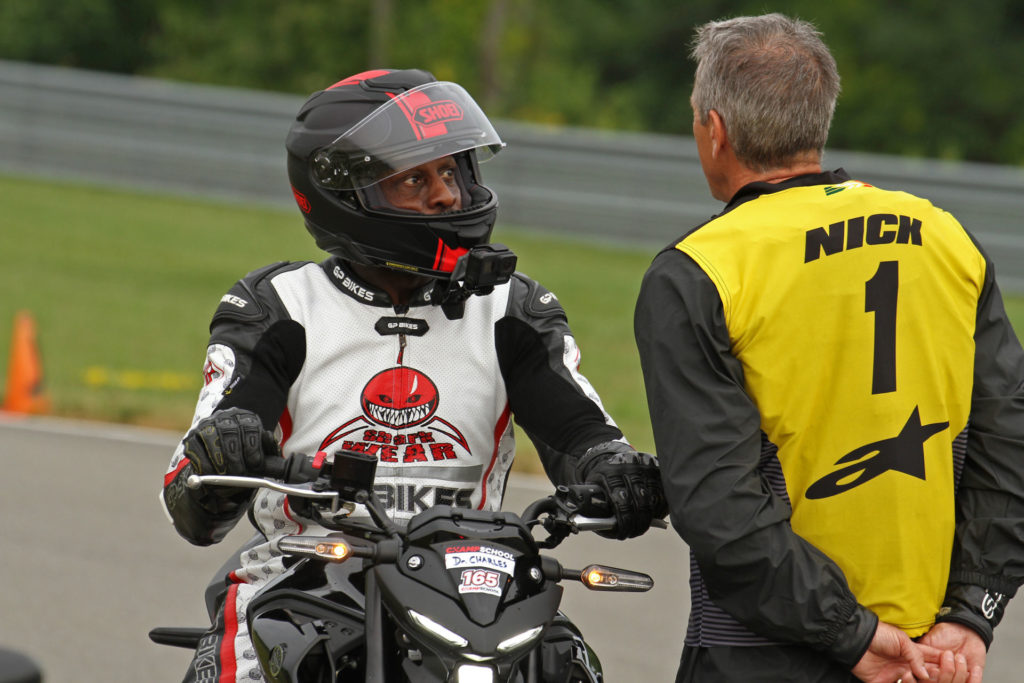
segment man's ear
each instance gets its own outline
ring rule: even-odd
[[[729,144],[726,126],[724,121],[716,110],[712,109],[708,113],[708,118],[710,126],[709,134],[711,143],[711,152],[713,157],[716,158],[727,148]]]

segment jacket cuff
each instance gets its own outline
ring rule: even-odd
[[[225,498],[207,491],[190,489],[185,484],[187,477],[193,473],[192,464],[187,464],[164,489],[163,494],[164,505],[179,535],[195,545],[209,545],[220,541],[233,527],[244,512],[253,493],[242,489],[235,498]]]
[[[834,659],[848,669],[852,669],[860,660],[870,645],[878,626],[878,616],[860,604],[856,604],[851,614],[847,619],[836,631],[835,637],[827,647],[826,652]]]
[[[978,633],[987,648],[991,645],[994,629],[1002,619],[1007,604],[1011,596],[971,584],[952,584],[948,589],[944,603],[937,616],[936,622],[955,622],[966,626]]]

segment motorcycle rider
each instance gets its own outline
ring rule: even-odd
[[[374,489],[394,518],[401,521],[434,504],[499,510],[515,450],[512,416],[533,442],[553,483],[596,483],[604,487],[618,523],[617,538],[640,536],[666,509],[656,459],[632,449],[579,369],[580,354],[557,298],[535,281],[511,269],[511,253],[489,244],[497,209],[497,196],[481,182],[478,165],[505,146],[482,111],[460,85],[438,81],[425,70],[381,70],[360,73],[312,95],[302,106],[286,140],[289,179],[308,231],[330,256],[324,262],[277,263],[247,274],[224,296],[213,317],[201,391],[192,427],[174,454],[165,478],[162,499],[178,533],[197,546],[219,542],[246,512],[262,537],[241,552],[216,621],[201,643],[185,680],[257,680],[261,678],[245,622],[246,604],[286,566],[269,542],[283,535],[327,532],[279,493],[265,490],[184,487],[190,473],[259,474],[265,458],[351,449],[378,457]]]

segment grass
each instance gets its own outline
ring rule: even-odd
[[[17,310],[32,312],[43,359],[45,385],[56,415],[186,430],[199,391],[209,320],[222,294],[245,272],[278,260],[318,260],[323,257],[304,230],[296,212],[0,176],[0,359],[8,358],[12,324]],[[582,368],[629,439],[641,450],[654,451],[632,328],[632,313],[641,278],[654,251],[582,243],[499,225],[494,238],[509,245],[519,256],[519,268],[559,295],[583,352]],[[1007,310],[1017,330],[1024,322],[1024,297],[1006,297]],[[518,458],[518,468],[539,471],[535,456]],[[524,456],[532,451],[524,437],[520,439]]]
[[[210,317],[222,294],[245,272],[278,260],[319,260],[323,257],[303,228],[297,212],[122,191],[105,188],[0,176],[0,324],[0,362],[7,360],[15,312],[29,310],[34,317],[43,361],[45,387],[57,415],[183,430],[188,428],[199,388]],[[498,225],[494,239],[508,244],[519,256],[519,268],[555,291],[564,305],[583,352],[582,369],[600,393],[608,409],[638,449],[653,450],[637,355],[632,339],[632,310],[641,277],[653,253],[569,241]]]

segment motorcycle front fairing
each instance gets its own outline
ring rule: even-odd
[[[362,590],[363,569],[359,561],[341,564],[330,564],[301,559],[285,573],[267,585],[250,603],[247,614],[251,637],[265,674],[272,683],[295,683],[299,681],[337,681],[339,670],[363,668],[362,657],[365,641],[365,601]]]
[[[446,680],[456,667],[472,662],[492,669],[498,681],[509,680],[522,658],[537,648],[551,621],[555,618],[562,594],[562,587],[544,579],[540,567],[539,551],[529,531],[517,517],[503,513],[451,509],[441,506],[418,515],[409,525],[407,546],[396,563],[378,565],[373,569],[386,611],[408,639],[431,653],[419,662],[408,660],[402,666],[410,680]]]

